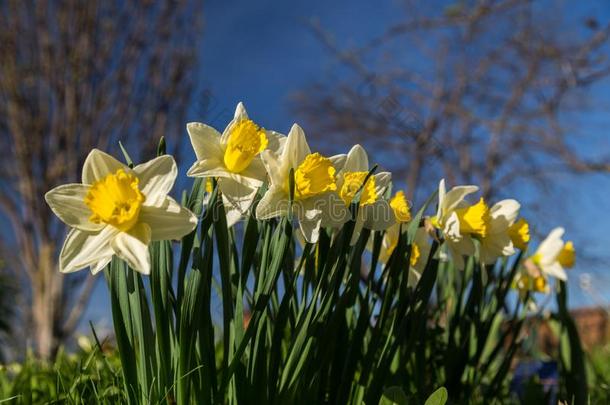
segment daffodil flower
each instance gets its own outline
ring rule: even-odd
[[[520,205],[515,199],[507,199],[494,204],[489,211],[489,220],[486,229],[485,236],[481,238],[480,251],[480,259],[483,264],[492,264],[500,257],[513,255],[515,251],[513,240],[510,231],[511,227],[515,222],[519,214]]]
[[[59,186],[45,194],[45,199],[54,213],[71,228],[60,254],[59,266],[61,272],[68,273],[89,267],[94,275],[105,267],[114,254],[126,261],[131,268],[144,274],[150,274],[150,259],[148,246],[151,241],[173,239],[179,239],[193,230],[197,224],[197,216],[168,196],[177,175],[175,160],[167,155],[158,157],[146,163],[138,165],[131,169],[104,152],[93,149],[85,161],[82,173],[82,184],[70,184]]]
[[[408,285],[412,286],[416,285],[425,267],[431,248],[428,234],[424,228],[418,228],[413,242],[411,246],[411,252],[409,266]],[[383,237],[379,260],[382,263],[387,263],[398,244],[401,228],[401,223],[396,223],[386,230]],[[372,243],[366,245],[371,249]]]
[[[418,281],[425,268],[431,249],[430,239],[428,234],[424,228],[420,227],[416,232],[414,240],[412,244],[412,250],[410,260],[410,266]]]
[[[337,190],[346,207],[350,205],[358,190],[362,188],[351,244],[355,244],[358,239],[363,228],[378,231],[384,230],[394,224],[396,220],[394,213],[388,202],[383,196],[391,181],[391,173],[385,172],[371,175],[363,186],[365,180],[370,170],[368,157],[361,145],[356,145],[348,152],[344,167],[337,174]]]
[[[409,204],[403,191],[399,190],[394,194],[389,203],[395,218],[395,223],[386,230],[383,237],[379,260],[383,263],[387,263],[398,243],[401,231],[405,230],[404,224],[409,223],[412,218]],[[411,246],[411,251],[409,267],[408,284],[410,286],[416,285],[426,264],[427,259],[431,248],[428,235],[424,228],[418,228],[413,242]],[[369,249],[373,248],[371,240],[368,245]]]
[[[565,232],[563,228],[559,227],[552,230],[547,237],[539,246],[534,255],[528,259],[532,263],[544,273],[557,278],[563,281],[567,281],[567,275],[564,269],[573,267],[575,260],[575,251],[573,243],[569,240],[567,243],[563,241],[562,237]]]
[[[197,160],[189,170],[187,175],[193,177],[216,177],[227,212],[232,213],[228,218],[229,227],[250,209],[259,187],[263,184],[267,176],[264,164],[261,159],[261,152],[267,149],[276,152],[280,151],[286,137],[276,132],[261,128],[249,118],[244,106],[240,101],[236,108],[233,120],[227,126],[221,135],[216,129],[207,125],[195,122],[187,124],[187,129]],[[234,215],[236,210],[242,215]]]
[[[393,210],[396,222],[385,231],[382,241],[382,248],[379,259],[382,263],[386,263],[397,245],[401,230],[407,229],[401,226],[402,224],[407,224],[411,219],[411,215],[410,208],[403,191],[397,191],[390,200],[390,206]],[[371,250],[373,246],[373,242],[371,239],[367,246]],[[415,257],[412,251],[411,261],[416,260]]]
[[[301,232],[307,242],[314,243],[318,241],[320,227],[323,222],[330,226],[344,223],[348,215],[347,210],[337,194],[336,170],[344,165],[346,155],[338,155],[327,158],[318,153],[312,153],[308,145],[303,130],[294,123],[287,137],[283,150],[280,155],[271,150],[267,150],[262,153],[262,159],[269,175],[270,183],[269,187],[257,206],[256,211],[256,219],[263,220],[288,214],[290,194],[289,185],[290,170],[294,170],[294,199],[292,205],[292,211],[298,220]]]
[[[510,226],[508,230],[509,235],[514,246],[522,251],[527,249],[528,244],[530,240],[529,225],[527,221],[523,218],[521,218]]]
[[[390,206],[394,212],[395,218],[397,223],[407,223],[411,221],[412,217],[410,208],[410,204],[407,200],[405,195],[403,191],[399,189],[390,200]]]
[[[522,300],[526,297],[527,293],[541,293],[546,294],[550,293],[550,288],[546,277],[538,271],[533,273],[526,271],[522,271],[517,273],[511,287],[519,291],[519,295]]]
[[[444,178],[439,182],[438,197],[438,206],[436,216],[430,218],[431,224],[442,232],[444,239],[440,252],[440,258],[446,262],[451,257],[456,268],[463,269],[464,265],[463,255],[474,255],[475,247],[472,239],[473,235],[485,236],[487,231],[487,223],[489,219],[489,210],[482,198],[476,205],[469,205],[465,198],[469,195],[478,191],[478,187],[473,185],[457,186],[447,192]]]

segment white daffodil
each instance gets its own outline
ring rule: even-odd
[[[388,202],[383,196],[391,181],[391,173],[385,172],[371,175],[363,186],[365,180],[370,170],[368,157],[364,149],[360,145],[356,145],[348,152],[344,167],[337,174],[337,191],[347,208],[350,204],[358,191],[362,186],[362,190],[351,243],[355,244],[358,239],[363,228],[379,231],[386,229],[396,222],[394,213]]]
[[[244,216],[240,209],[229,203],[224,198],[223,202],[227,226],[230,227],[240,221]],[[208,209],[212,195],[214,189],[212,176],[205,179],[205,191],[203,199],[203,205],[204,209]]]
[[[240,101],[236,108],[233,120],[227,126],[221,135],[216,129],[207,125],[195,122],[187,124],[187,129],[197,160],[189,170],[187,175],[193,177],[216,177],[227,212],[231,213],[228,218],[229,226],[233,225],[243,215],[249,210],[255,198],[258,189],[266,179],[267,174],[260,156],[261,152],[267,149],[276,152],[280,152],[286,137],[276,132],[261,128],[249,118],[244,106]],[[235,210],[242,215],[235,215]]]
[[[519,214],[520,205],[515,199],[507,199],[494,204],[491,208],[489,214],[489,221],[487,225],[486,235],[481,238],[480,251],[480,259],[483,264],[492,264],[500,257],[513,255],[516,251],[511,237],[510,228],[514,224]]]
[[[336,226],[345,222],[348,215],[347,211],[337,194],[336,171],[342,167],[345,160],[345,155],[339,155],[328,158],[316,153],[312,153],[308,145],[303,131],[298,125],[294,124],[287,137],[282,153],[279,155],[271,150],[267,150],[262,153],[262,158],[268,173],[270,181],[269,187],[257,206],[256,213],[257,219],[263,220],[288,214],[289,205],[289,183],[290,171],[294,169],[294,197],[292,210],[299,222],[301,232],[307,242],[314,243],[318,241],[320,227],[322,222],[330,226]]]
[[[82,173],[82,184],[69,184],[60,186],[46,193],[45,198],[53,212],[65,223],[72,228],[67,237],[60,254],[59,266],[61,272],[68,273],[89,267],[94,275],[105,267],[114,254],[126,261],[130,267],[144,274],[150,274],[150,259],[148,246],[151,241],[173,239],[179,239],[193,230],[197,224],[197,218],[193,213],[179,204],[168,195],[174,183],[177,173],[175,161],[170,155],[161,156],[131,169],[104,152],[93,149],[85,161]]]
[[[477,204],[471,205],[466,201],[465,197],[478,191],[478,187],[473,185],[452,187],[447,193],[444,178],[439,182],[438,199],[438,207],[436,216],[430,218],[430,222],[443,233],[444,241],[439,254],[442,260],[447,260],[451,257],[456,268],[460,269],[464,267],[463,255],[472,255],[476,252],[472,237],[476,236],[485,237],[489,220],[489,209],[482,198]]]
[[[545,240],[539,246],[534,255],[529,258],[532,263],[544,273],[564,281],[567,281],[567,275],[564,269],[573,267],[575,260],[575,250],[572,241],[564,242],[562,237],[565,232],[563,228],[559,227],[552,230]]]

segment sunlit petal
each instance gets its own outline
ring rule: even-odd
[[[114,237],[110,244],[115,254],[122,259],[133,269],[145,275],[150,275],[150,256],[148,246],[151,240],[151,229],[146,223],[140,223],[133,228],[128,232],[121,232]]]
[[[45,199],[53,212],[65,223],[70,226],[81,230],[93,232],[101,230],[106,225],[102,223],[97,224],[90,221],[91,211],[84,201],[90,187],[83,184],[67,184],[55,188],[45,194]]]
[[[107,226],[98,232],[89,232],[76,229],[72,229],[69,233],[60,252],[59,265],[61,273],[68,273],[80,270],[93,265],[112,254],[112,250],[110,246],[110,241],[120,232],[111,226]]]

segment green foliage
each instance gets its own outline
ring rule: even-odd
[[[590,396],[590,403],[595,404],[610,403],[610,345],[605,345],[605,346],[593,348],[587,355],[587,362],[588,370],[587,375],[589,379],[588,383]]]
[[[0,404],[40,404],[44,403],[55,404],[125,404],[126,398],[122,383],[121,364],[116,352],[112,350],[102,352],[98,346],[94,346],[73,354],[60,351],[54,363],[50,364],[36,359],[30,354],[23,363],[15,363],[0,367]]]
[[[363,229],[355,244],[350,244],[356,221],[352,220],[339,229],[322,229],[317,244],[298,244],[290,215],[279,220],[257,221],[252,214],[241,227],[228,229],[221,195],[216,187],[206,196],[203,179],[197,179],[181,201],[200,218],[198,228],[182,239],[176,260],[170,241],[155,242],[150,247],[152,270],[149,283],[115,256],[105,272],[110,294],[118,356],[108,358],[97,350],[75,359],[62,353],[54,367],[28,361],[19,373],[2,377],[2,391],[6,397],[16,396],[19,404],[50,400],[71,403],[185,404],[391,404],[424,403],[428,405],[514,403],[508,389],[513,361],[521,345],[521,331],[528,313],[529,298],[511,292],[512,281],[521,264],[521,255],[486,266],[480,263],[477,253],[467,259],[464,271],[439,260],[439,234],[435,237],[418,282],[409,278],[409,267],[416,234],[424,223],[424,214],[436,195],[432,195],[409,224],[400,229],[398,241],[386,263],[379,262],[383,233]],[[562,334],[562,392],[578,404],[588,397],[583,352],[565,301],[566,285],[561,283],[557,294],[559,311],[554,317]],[[540,399],[543,394],[534,383],[527,391],[528,398]],[[350,208],[353,219],[357,216],[359,191]],[[293,172],[289,179],[291,202],[294,194]]]
[[[202,217],[198,229],[183,239],[178,268],[174,269],[170,242],[155,243],[150,250],[154,268],[148,295],[140,276],[116,258],[107,270],[117,342],[123,367],[125,395],[129,403],[371,403],[472,403],[509,402],[508,385],[512,361],[520,345],[519,334],[527,312],[525,304],[509,292],[521,258],[483,267],[475,256],[470,258],[463,272],[437,260],[437,243],[434,243],[419,283],[410,286],[407,271],[413,239],[426,207],[422,207],[409,227],[402,232],[397,246],[386,265],[365,261],[367,240],[379,241],[383,233],[364,231],[354,247],[349,244],[355,223],[349,221],[340,231],[323,230],[318,244],[296,244],[290,217],[277,221],[258,221],[251,216],[243,226],[243,238],[227,227],[223,205],[215,188],[204,210],[200,207],[204,196],[203,182],[197,180],[183,202]],[[375,242],[371,258],[379,257],[380,244]],[[171,281],[176,274],[178,282],[176,291]],[[215,314],[215,303],[219,303],[220,315]]]
[[[578,333],[575,322],[570,315],[567,308],[567,287],[565,282],[561,281],[559,284],[559,292],[557,296],[557,300],[559,311],[558,316],[562,326],[560,334],[560,358],[561,370],[565,380],[566,396],[571,399],[576,404],[584,404],[588,402],[588,396],[587,375],[585,367],[585,355],[580,343],[580,339]]]
[[[355,245],[350,246],[354,222],[349,222],[338,231],[324,230],[316,245],[295,243],[291,218],[260,222],[251,216],[244,225],[242,238],[234,229],[228,229],[222,201],[216,188],[202,210],[204,195],[204,183],[198,179],[182,202],[201,217],[199,228],[183,239],[176,270],[170,242],[157,242],[150,248],[153,265],[149,294],[140,275],[116,258],[105,272],[110,290],[115,331],[122,365],[124,398],[130,403],[368,403],[506,403],[515,400],[508,395],[511,365],[520,346],[519,333],[527,313],[526,305],[510,293],[511,284],[521,259],[483,267],[475,256],[469,258],[465,271],[457,271],[437,258],[438,245],[435,241],[418,284],[409,285],[407,270],[415,234],[432,197],[402,234],[387,264],[378,264],[380,244],[375,242],[370,262],[364,259],[368,240],[379,241],[383,233],[364,231]],[[569,329],[569,315],[564,311],[557,317],[566,328],[572,362],[583,352]],[[579,370],[566,374],[567,393],[573,393]]]
[[[424,405],[443,405],[447,402],[448,396],[447,390],[443,387],[441,387],[433,393],[431,395],[426,401]]]
[[[403,391],[400,387],[390,387],[384,390],[383,395],[379,403],[381,405],[404,405],[408,403],[408,399]]]

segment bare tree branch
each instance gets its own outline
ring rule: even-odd
[[[170,146],[176,145],[194,89],[202,4],[199,0],[151,1],[30,1],[11,0],[0,5],[0,137],[4,146],[5,158],[0,160],[1,185],[4,196],[0,200],[0,213],[10,221],[12,232],[4,232],[0,238],[5,252],[18,251],[19,272],[29,275],[25,288],[32,300],[28,315],[38,352],[45,357],[52,356],[60,343],[63,332],[77,324],[91,283],[78,295],[79,287],[66,281],[66,277],[58,273],[55,258],[66,227],[54,219],[42,196],[58,184],[78,181],[85,156],[93,148],[116,148],[117,141],[123,140],[135,159],[152,157],[161,134],[167,138]],[[75,302],[70,314],[64,313],[68,302]]]
[[[363,143],[375,154],[381,154],[398,181],[405,179],[410,196],[424,176],[445,177],[451,183],[478,183],[486,197],[497,195],[500,189],[518,181],[547,182],[548,167],[577,173],[610,172],[610,156],[600,156],[599,151],[573,147],[592,139],[573,123],[575,117],[584,117],[594,96],[592,89],[610,76],[609,42],[610,24],[600,24],[592,16],[583,27],[570,16],[569,5],[562,14],[559,2],[548,0],[542,4],[524,0],[487,0],[474,2],[424,2],[408,1],[403,21],[390,26],[380,35],[363,46],[344,49],[338,45],[333,36],[317,23],[311,25],[312,32],[339,63],[336,75],[307,87],[293,96],[294,108],[307,120],[312,136],[321,135],[322,148],[337,153],[336,139],[343,139],[346,144]],[[553,8],[554,13],[545,13],[540,10]]]

